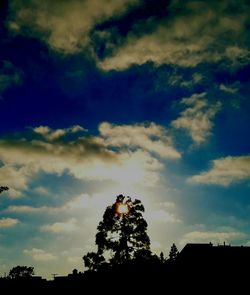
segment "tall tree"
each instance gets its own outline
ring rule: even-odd
[[[150,256],[150,240],[147,234],[147,223],[143,217],[144,207],[141,202],[142,201],[135,199],[133,202],[130,197],[126,197],[120,194],[116,199],[115,203],[107,207],[103,215],[103,219],[99,224],[97,228],[96,241],[97,249],[98,247],[97,255],[102,256],[105,252],[109,252],[111,256],[110,262],[119,264],[139,256],[141,252],[145,257],[145,253]],[[83,257],[86,266],[86,261],[89,262],[88,257],[95,260],[99,258],[89,253]]]
[[[178,256],[179,252],[174,242],[173,245],[171,247],[169,254],[169,260],[171,261],[175,261]]]

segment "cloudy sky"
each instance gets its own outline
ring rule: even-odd
[[[250,55],[249,46],[250,6],[247,0],[200,1],[196,0],[146,0],[12,0],[0,2],[0,185],[7,185],[10,189],[0,195],[0,276],[17,264],[34,266],[37,274],[51,278],[51,273],[66,274],[77,268],[83,270],[82,256],[94,248],[96,228],[107,205],[111,204],[120,193],[142,200],[153,252],[168,254],[171,245],[174,241],[180,250],[188,242],[230,243],[236,245],[250,245],[250,99]]]

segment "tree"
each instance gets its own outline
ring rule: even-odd
[[[160,260],[163,264],[165,262],[164,253],[162,251],[160,254]]]
[[[171,261],[175,261],[179,254],[179,252],[174,242],[173,245],[171,247],[169,254],[169,260]]]
[[[97,253],[93,252],[89,252],[88,254],[83,257],[84,263],[87,268],[92,271],[94,271],[98,270],[99,267],[105,262],[105,258],[101,255]]]
[[[142,201],[135,199],[133,202],[130,197],[126,197],[122,195],[118,195],[115,203],[107,207],[103,215],[103,219],[99,224],[97,228],[96,241],[97,249],[98,247],[97,253],[89,253],[83,257],[86,267],[86,261],[88,265],[91,261],[95,261],[98,256],[103,257],[104,252],[109,252],[111,255],[110,264],[120,264],[132,259],[143,256],[143,257],[151,255],[150,248],[150,240],[147,234],[147,223],[141,214],[144,212],[144,207],[141,202]],[[91,264],[91,268],[96,268],[96,265]]]
[[[23,278],[21,279],[32,277],[30,276],[34,275],[34,267],[22,266],[15,266],[17,267],[13,267],[9,272],[9,273],[8,277],[12,279],[18,279]]]
[[[6,186],[0,186],[0,193],[2,193],[2,192],[7,190],[10,189]]]

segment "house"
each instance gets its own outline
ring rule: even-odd
[[[250,247],[246,246],[233,246],[224,244],[215,246],[211,243],[203,244],[192,243],[188,243],[179,254],[179,255],[176,261],[176,266],[181,274],[187,273],[191,274],[196,277],[225,277],[229,278],[230,277],[242,277],[242,278],[246,276],[246,272],[245,270],[249,268],[250,264]]]

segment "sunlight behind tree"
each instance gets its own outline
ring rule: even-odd
[[[97,269],[98,267],[92,264],[108,262],[112,264],[121,264],[127,261],[151,255],[150,246],[150,240],[147,234],[147,223],[143,217],[144,207],[140,200],[135,199],[134,201],[129,197],[119,195],[113,205],[107,207],[103,215],[103,219],[99,224],[97,228],[96,241],[97,249],[98,247],[97,253],[89,253],[83,257],[86,266],[90,269]],[[101,259],[107,257],[107,253],[110,254],[110,259]]]

